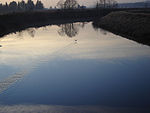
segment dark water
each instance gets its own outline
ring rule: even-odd
[[[40,108],[46,108],[49,106],[54,106],[56,105],[63,106],[91,106],[85,108],[96,107],[85,111],[91,113],[100,113],[94,109],[100,109],[100,106],[108,107],[111,113],[110,108],[127,108],[122,112],[130,108],[147,110],[150,106],[150,47],[143,45],[108,32],[101,29],[94,29],[91,23],[75,23],[73,24],[69,24],[57,26],[49,26],[36,29],[32,28],[26,30],[15,34],[11,34],[0,39],[0,61],[0,106],[0,110],[9,109],[15,109],[20,106],[27,107],[29,104],[32,109],[38,109],[34,106],[44,105]],[[73,111],[66,111],[72,113],[80,108],[76,107]],[[59,113],[64,113],[65,111],[59,111]],[[104,113],[108,110],[106,109]]]

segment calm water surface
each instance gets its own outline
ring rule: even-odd
[[[20,106],[20,105],[25,106],[30,105],[30,107],[39,105],[48,106],[85,106],[91,106],[97,109],[101,106],[116,108],[142,108],[146,109],[150,108],[150,47],[143,45],[108,32],[101,29],[95,29],[92,27],[92,23],[74,23],[70,24],[49,26],[38,28],[30,28],[26,30],[8,35],[0,39],[0,106],[0,110],[8,109],[11,106]],[[88,113],[98,113],[98,111],[92,111]],[[67,113],[74,113],[74,111],[70,111]],[[64,113],[63,111],[58,113]],[[77,107],[76,110],[80,109]]]

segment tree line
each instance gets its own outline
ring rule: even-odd
[[[62,9],[74,9],[79,8],[80,5],[79,4],[77,1],[78,0],[59,0],[59,2],[57,4],[57,8]],[[117,8],[118,6],[118,4],[116,0],[98,0],[96,4],[96,8]]]
[[[35,4],[34,3],[32,0],[29,0],[26,2],[22,0],[23,1],[19,2],[13,1],[8,4],[7,1],[5,4],[1,4],[0,2],[0,13],[17,12],[15,11],[27,11],[36,10],[40,10],[44,9],[44,7],[43,3],[39,0],[37,0]]]
[[[118,6],[118,4],[116,0],[98,0],[96,4],[96,8],[117,8]]]
[[[78,4],[77,0],[64,0],[66,1],[62,0],[59,0],[59,1],[56,6],[57,8],[62,9],[72,9],[79,8],[79,2]]]

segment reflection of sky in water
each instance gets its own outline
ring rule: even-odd
[[[61,58],[66,60],[70,59],[105,59],[126,58],[132,58],[134,59],[140,57],[149,57],[150,55],[150,51],[149,47],[138,44],[135,42],[124,39],[110,33],[107,33],[107,35],[104,35],[104,31],[98,31],[100,32],[93,31],[95,30],[90,27],[90,24],[88,24],[83,28],[85,29],[80,29],[79,34],[73,38],[69,38],[66,36],[62,37],[58,35],[57,30],[58,32],[60,28],[56,26],[50,26],[43,28],[36,29],[32,29],[35,30],[35,35],[36,36],[32,37],[33,33],[27,32],[32,30],[23,31],[22,33],[13,34],[9,35],[4,38],[1,39],[1,45],[4,46],[0,48],[0,64],[13,66],[18,66],[32,63],[32,61],[36,61],[41,59],[43,57],[50,56],[48,55],[53,56]],[[74,39],[78,40],[77,44],[76,45]],[[16,61],[17,58],[17,63]]]
[[[53,26],[42,27],[38,29],[32,28],[15,34],[11,34],[0,39],[0,45],[3,45],[0,49],[0,87],[5,87],[3,91],[0,95],[0,102],[2,105],[9,104],[13,105],[22,104],[33,104],[56,105],[99,105],[104,106],[127,107],[146,107],[150,106],[150,90],[149,76],[150,56],[150,48],[132,41],[123,38],[102,30],[95,31],[91,26],[91,23],[83,25],[76,22],[73,27],[69,25]],[[20,74],[18,79],[17,73],[24,71],[29,74]],[[76,37],[69,38],[66,36],[74,36]],[[68,30],[68,28],[72,27],[72,30]],[[7,84],[3,85],[9,81],[12,81]],[[12,85],[15,81],[16,83]]]

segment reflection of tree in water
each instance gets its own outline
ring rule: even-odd
[[[27,29],[28,34],[32,37],[36,36],[35,35],[35,29],[34,28],[31,28]]]
[[[34,37],[36,32],[35,30],[36,28],[28,28],[29,29],[23,30],[23,31],[18,31],[17,33],[15,33],[17,37],[16,38],[22,40],[23,39],[23,34],[24,34],[24,32],[27,32],[31,37]],[[4,46],[0,45],[0,48]],[[15,38],[15,37],[14,38]],[[1,38],[0,38],[1,39]],[[1,41],[1,40],[0,41]]]
[[[99,29],[102,34],[107,35],[107,31],[103,29]]]
[[[100,31],[103,35],[107,35],[107,31],[103,29],[98,27],[98,26],[93,23],[92,25],[95,31]]]
[[[86,23],[70,23],[68,24],[64,24],[60,25],[60,29],[58,30],[58,34],[61,36],[65,36],[66,35],[71,38],[74,37],[78,34],[80,26],[81,27],[83,28],[85,24]]]
[[[18,36],[19,38],[23,36],[23,32],[21,31],[20,30],[17,34],[17,38]]]
[[[34,37],[36,32],[35,29],[36,28],[28,28],[28,29],[21,31],[18,32],[17,35],[21,40],[22,38],[24,33],[26,32],[32,37]]]

